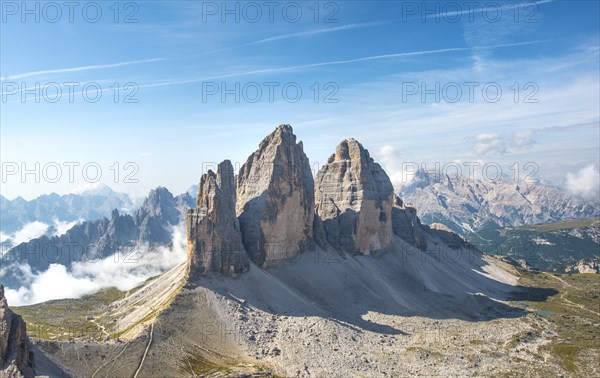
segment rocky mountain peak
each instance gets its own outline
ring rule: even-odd
[[[370,156],[368,152],[358,141],[353,138],[349,138],[344,140],[337,146],[334,154],[329,158],[328,163],[335,161],[352,160],[358,160],[366,162],[373,162],[373,160]]]
[[[188,211],[188,251],[192,275],[209,271],[238,273],[246,269],[247,261],[239,256],[246,256],[260,267],[267,267],[283,260],[294,258],[307,248],[312,248],[315,243],[326,249],[328,244],[341,251],[366,254],[390,247],[394,240],[394,234],[421,249],[426,249],[426,235],[414,209],[406,207],[395,194],[389,176],[356,139],[346,139],[339,144],[325,166],[318,172],[316,187],[302,143],[298,142],[290,125],[281,125],[259,143],[259,147],[246,161],[235,180],[231,163],[227,160],[219,165],[217,172],[209,171],[200,179],[195,210]],[[231,252],[241,263],[224,264],[222,259]],[[238,243],[238,234],[242,244]]]
[[[356,253],[368,254],[373,251],[388,247],[393,242],[392,216],[391,212],[394,202],[394,196],[393,187],[389,178],[380,165],[373,160],[367,150],[355,139],[346,139],[337,146],[334,154],[328,159],[328,163],[321,168],[316,177],[316,211],[322,220],[328,242],[337,248]]]
[[[444,175],[440,177],[439,173],[428,173],[419,169],[411,182],[403,187],[401,191],[404,202],[419,209],[420,216],[425,223],[443,223],[452,230],[464,236],[484,229],[500,227],[513,227],[528,224],[545,223],[563,220],[595,217],[600,214],[600,203],[596,201],[588,201],[571,195],[556,188],[544,184],[524,181],[514,182],[510,180],[500,179],[495,181],[488,179],[474,179],[458,175]]]
[[[176,201],[174,197],[171,192],[167,189],[163,187],[158,187],[150,191],[141,208],[141,209],[146,211],[150,215],[156,216],[160,214],[167,209],[173,208]]]
[[[295,139],[295,135],[294,135],[292,126],[288,124],[280,124],[280,125],[276,127],[276,132],[278,132],[290,135],[294,137]]]
[[[240,170],[237,180],[237,199],[236,212],[239,218],[243,241],[250,258],[261,266],[267,266],[279,260],[295,257],[308,246],[312,245],[314,213],[314,182],[308,159],[304,153],[302,142],[297,143],[291,125],[280,125],[268,136],[261,141],[258,148],[247,160]]]
[[[267,149],[269,145],[296,145],[296,137],[291,126],[287,124],[283,124],[278,126],[277,126],[275,130],[268,136],[261,141],[257,152],[263,150]]]
[[[243,244],[238,220],[235,213],[236,194],[233,167],[228,159],[218,165],[217,174],[210,170],[202,176],[199,185],[196,209],[189,210],[187,216],[187,231],[189,274],[192,279],[199,274],[214,272],[232,276],[247,270],[249,266],[247,256]]]

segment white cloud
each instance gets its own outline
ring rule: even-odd
[[[415,175],[411,173],[414,169],[404,169],[404,163],[398,151],[392,145],[385,145],[377,150],[375,154],[379,163],[380,163],[388,175],[396,192],[400,192],[401,188],[411,182]]]
[[[98,291],[103,288],[114,287],[124,291],[132,289],[149,278],[160,274],[186,260],[186,240],[182,229],[177,228],[173,230],[172,241],[173,248],[160,247],[152,249],[138,248],[134,251],[129,249],[97,261],[75,262],[70,270],[59,264],[51,264],[47,271],[34,275],[27,264],[21,268],[28,285],[17,289],[6,288],[6,294],[7,300],[11,305],[18,306],[33,304],[55,299],[78,298]]]
[[[505,142],[500,134],[486,133],[476,135],[473,139],[475,143],[474,147],[474,151],[476,155],[480,156],[484,156],[492,154],[503,154],[507,152],[507,147]]]
[[[532,130],[523,130],[517,132],[513,134],[513,146],[516,148],[525,148],[530,146],[535,143],[534,138],[536,133]]]
[[[3,243],[11,238],[11,235],[5,234],[1,232],[0,233],[0,243]]]
[[[48,224],[38,221],[31,222],[26,224],[19,230],[12,234],[0,233],[0,243],[4,243],[7,242],[14,246],[21,244],[40,237],[44,235],[53,236],[58,236],[62,235],[75,225],[83,221],[82,219],[74,221],[62,221],[58,219],[54,219],[53,222],[52,227]]]
[[[100,182],[94,183],[88,183],[77,186],[68,193],[71,194],[76,194],[80,195],[84,194],[97,195],[109,195],[115,193],[108,186]]]
[[[82,222],[84,220],[82,219],[78,220],[69,222],[70,221],[61,221],[57,219],[54,219],[53,222],[54,233],[52,234],[55,236],[59,236],[64,234],[70,229],[77,224]]]
[[[344,60],[328,61],[283,67],[264,68],[209,76],[180,80],[173,80],[144,84],[140,84],[138,88],[147,88],[180,85],[197,83],[212,80],[236,77],[295,71],[301,71],[320,67],[350,64],[371,61],[385,60],[395,58],[405,58],[470,51],[476,49],[496,49],[537,44],[545,42],[541,40],[533,40],[524,42],[466,47],[456,47],[440,49],[424,50],[386,54],[366,56]]]
[[[529,147],[535,143],[535,131],[528,129],[515,132],[511,135],[504,135],[496,133],[482,133],[467,139],[474,142],[474,153],[478,156],[483,156],[505,154],[516,150],[520,150]]]
[[[25,224],[19,231],[17,231],[14,235],[10,237],[10,240],[13,245],[18,245],[20,244],[42,236],[48,231],[49,225],[39,221],[36,221]]]
[[[594,199],[598,200],[599,195],[600,175],[598,169],[593,165],[589,165],[574,173],[567,173],[566,178],[566,189],[572,194],[580,196],[587,199]]]

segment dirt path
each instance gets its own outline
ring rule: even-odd
[[[128,343],[127,343],[121,352],[115,357],[111,360],[108,361],[102,365],[96,370],[92,376],[92,378],[95,378],[96,374],[105,366],[111,362],[114,364],[115,361],[123,354],[130,344]],[[111,366],[112,368],[112,365]]]
[[[100,329],[103,334],[108,337],[110,337],[110,334],[107,332],[105,327],[97,322],[95,318],[92,320],[89,321],[93,323],[94,323],[98,329]]]
[[[153,334],[154,324],[151,324],[150,331],[150,337],[143,356],[139,366],[134,375],[134,378],[137,378],[143,366],[144,362],[146,358],[153,339]]]
[[[600,316],[600,313],[588,309],[584,306],[571,301],[565,298],[563,294],[561,294],[560,298],[564,301],[568,303],[566,304],[572,307],[576,307],[581,309],[592,313],[598,316]]]
[[[582,290],[581,289],[575,286],[573,286],[567,282],[558,277],[546,272],[542,272],[542,273],[555,279],[563,283],[569,287],[572,287],[578,290]]]

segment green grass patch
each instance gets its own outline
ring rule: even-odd
[[[77,299],[66,299],[49,301],[42,303],[28,306],[12,307],[13,311],[21,315],[27,324],[28,333],[33,337],[54,340],[88,339],[97,340],[102,339],[103,334],[96,324],[89,320],[89,316],[95,318],[105,311],[105,307],[115,301],[124,297],[125,293],[113,287],[104,289],[94,294]]]
[[[581,351],[593,351],[600,353],[600,291],[600,275],[594,274],[551,274],[535,272],[520,271],[519,284],[534,289],[555,290],[557,294],[549,296],[544,300],[536,300],[526,299],[527,308],[550,323],[550,327],[544,327],[555,331],[556,335],[549,344],[543,346],[542,350],[550,353],[556,358],[558,363],[566,372],[579,376],[585,376],[590,372],[586,371],[588,366],[593,366],[598,362],[592,361],[586,361]],[[513,348],[519,341],[522,335],[517,335],[508,346]],[[514,304],[520,304],[517,300]]]
[[[572,344],[560,344],[556,344],[552,346],[552,350],[562,361],[562,365],[565,370],[571,373],[576,373],[576,353],[580,350],[580,346]]]

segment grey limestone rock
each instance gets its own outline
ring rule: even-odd
[[[196,208],[188,211],[187,222],[188,258],[190,274],[190,279],[205,272],[215,272],[230,276],[234,276],[249,269],[249,262],[243,244],[238,220],[235,211],[236,195],[235,182],[232,163],[226,160],[217,167],[217,173],[209,171],[201,177],[198,193]]]
[[[314,182],[309,161],[303,150],[302,142],[297,142],[291,126],[281,125],[259,144],[259,148],[250,156],[240,170],[237,180],[237,201],[236,212],[239,218],[244,244],[250,258],[258,265],[264,267],[275,264],[279,261],[294,258],[306,249],[313,246],[314,202]]]
[[[35,369],[33,352],[31,350],[31,345],[26,332],[26,325],[21,316],[16,314],[9,309],[4,293],[4,287],[0,285],[0,378],[33,377],[35,374]]]
[[[316,177],[316,212],[322,220],[328,242],[337,249],[353,253],[367,254],[387,247],[393,242],[392,211],[394,196],[393,187],[389,178],[380,165],[373,160],[366,149],[357,141],[353,139],[347,139],[338,145],[335,152],[328,160],[327,164],[322,167]]]

